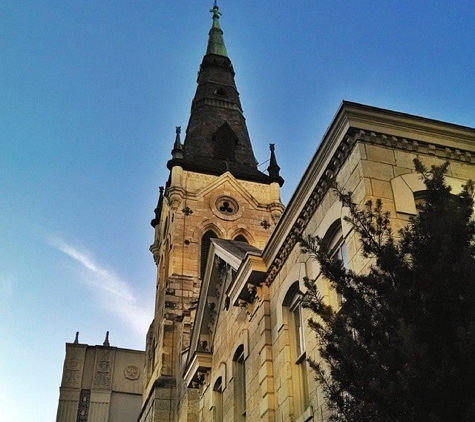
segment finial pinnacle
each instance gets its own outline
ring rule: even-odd
[[[104,342],[103,341],[103,346],[108,347],[110,347],[109,336],[109,331],[106,331],[106,336]]]
[[[180,139],[181,130],[181,126],[176,126],[176,135],[173,149],[171,152],[173,158],[183,159],[183,147],[181,143],[181,137]]]
[[[280,175],[280,167],[278,166],[275,154],[275,144],[271,143],[270,142],[269,146],[271,154],[270,157],[268,171],[269,175],[273,181],[277,182],[281,186],[283,185],[284,181],[284,180]]]
[[[219,8],[217,4],[217,0],[214,1],[214,5],[210,12],[213,13],[213,20],[218,19],[222,14],[219,10]]]

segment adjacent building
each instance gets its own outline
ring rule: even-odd
[[[285,211],[280,199],[280,188],[283,182],[272,144],[267,174],[258,170],[219,20],[219,8],[214,6],[207,50],[202,61],[188,125],[182,139],[181,129],[177,128],[168,167],[169,178],[160,193],[152,224],[155,234],[151,250],[157,269],[155,315],[147,334],[145,353],[101,346],[68,344],[57,421],[162,422],[255,421],[282,422],[327,421],[326,408],[322,391],[307,366],[306,357],[317,357],[317,342],[305,323],[309,316],[300,304],[304,291],[303,278],[316,279],[320,290],[330,303],[337,307],[340,299],[320,274],[318,264],[300,251],[299,236],[310,234],[324,238],[331,250],[355,271],[364,271],[368,264],[359,253],[360,246],[355,234],[343,221],[345,211],[330,188],[334,181],[354,194],[354,199],[361,204],[372,198],[382,198],[385,208],[391,212],[394,229],[401,228],[416,211],[416,202],[425,188],[412,166],[415,157],[428,166],[449,161],[448,182],[456,193],[469,178],[475,177],[475,129],[345,101],[340,106]],[[99,402],[108,404],[108,411],[96,411]],[[116,412],[118,402],[129,410]],[[141,368],[134,379],[129,378],[136,368]],[[100,379],[109,382],[98,385]]]

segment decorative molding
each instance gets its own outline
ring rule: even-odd
[[[475,154],[473,151],[461,150],[458,148],[410,139],[403,137],[363,130],[359,130],[357,133],[358,140],[367,143],[385,146],[397,149],[424,154],[433,155],[442,158],[469,163],[475,163]]]

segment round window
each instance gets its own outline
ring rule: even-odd
[[[233,199],[229,197],[221,197],[216,200],[215,206],[216,204],[216,209],[222,214],[227,216],[231,216],[237,213],[239,209],[238,203]]]

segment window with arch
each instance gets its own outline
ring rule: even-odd
[[[236,350],[233,359],[234,390],[235,410],[235,421],[245,421],[246,417],[246,374],[244,350],[244,345],[240,345]]]
[[[243,242],[248,243],[249,243],[247,239],[244,235],[240,234],[237,236],[236,236],[234,240]]]
[[[345,240],[343,236],[341,221],[337,220],[331,225],[324,238],[324,242],[327,247],[330,257],[341,260],[346,268],[348,267],[348,261],[347,250]]]
[[[224,97],[222,98],[228,97],[228,93],[227,92],[223,87],[218,87],[214,92],[214,94],[220,97]]]
[[[201,242],[200,271],[200,275],[201,279],[203,279],[205,270],[206,268],[206,263],[211,242],[212,237],[213,238],[218,238],[218,235],[212,230],[207,230],[202,237]]]
[[[427,201],[427,191],[423,190],[421,191],[417,191],[413,193],[414,201],[417,213],[421,212],[423,209]]]
[[[349,263],[348,258],[347,249],[341,223],[341,220],[336,220],[330,227],[325,235],[323,239],[324,243],[326,246],[330,257],[335,260],[341,260],[345,268],[349,268]],[[340,307],[342,302],[344,299],[341,295],[337,293],[337,306]]]
[[[295,410],[294,411],[296,416],[304,413],[307,409],[309,405],[308,378],[307,374],[308,372],[306,359],[304,322],[302,312],[302,300],[303,294],[300,290],[298,281],[295,281],[289,289],[284,299],[283,304],[288,326],[289,342],[291,360],[292,376],[292,384]]]
[[[229,124],[230,123],[225,122],[213,135],[213,139],[215,144],[214,149],[214,157],[220,159],[232,161],[235,161],[235,151],[238,140],[236,135]]]
[[[213,386],[213,421],[218,422],[223,422],[223,381],[221,376],[216,381]]]

